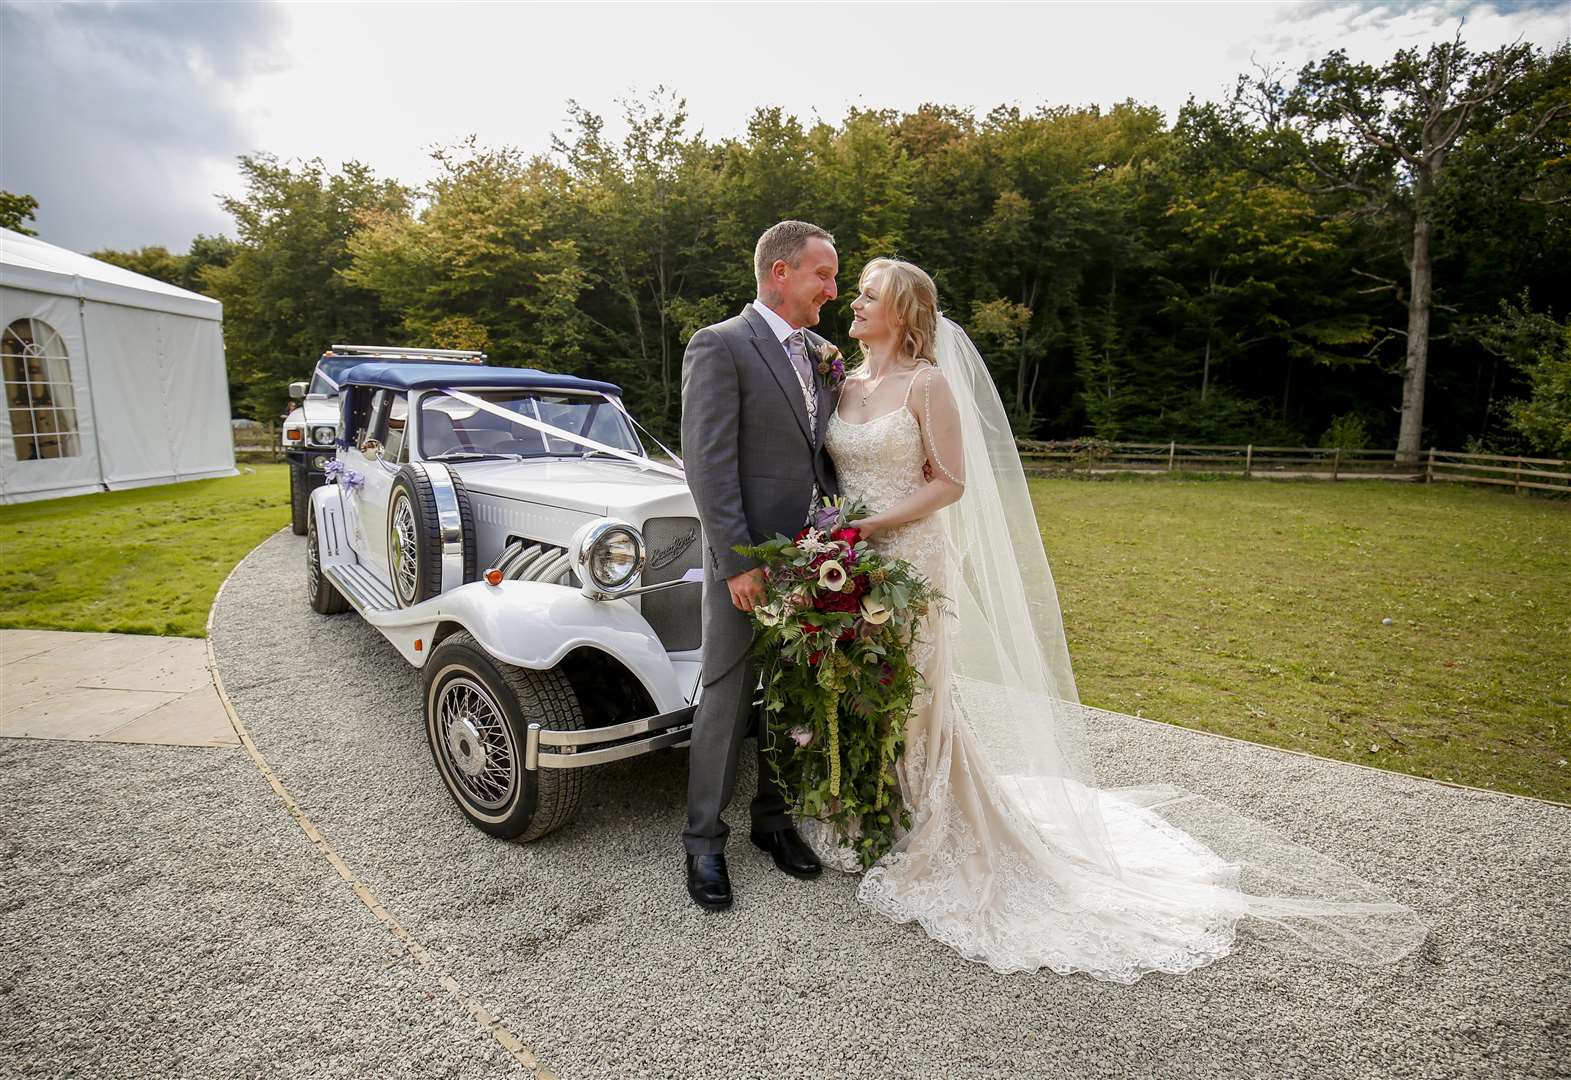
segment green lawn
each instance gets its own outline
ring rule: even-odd
[[[213,595],[234,565],[264,538],[289,523],[288,473],[286,465],[255,465],[238,476],[50,500],[0,507],[0,626],[202,637]]]
[[[1571,585],[1571,504],[1454,485],[1127,478],[1033,480],[1037,509],[1059,586],[1081,698],[1095,706],[1299,750],[1473,785],[1571,802]],[[260,465],[238,477],[0,507],[0,625],[201,636],[213,594],[234,564],[257,543],[289,522],[286,466]]]
[[[1571,802],[1571,504],[1458,485],[1125,478],[1103,481],[1033,480],[1033,494],[1061,597],[1082,700],[1094,706],[1308,752],[1465,784]]]

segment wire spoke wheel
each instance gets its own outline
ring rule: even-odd
[[[310,607],[319,614],[332,615],[348,610],[348,603],[323,573],[321,562],[321,544],[315,512],[308,514],[306,526],[307,598]]]
[[[403,602],[412,604],[417,594],[419,579],[419,555],[417,529],[412,501],[401,492],[396,495],[390,517],[389,536],[389,553],[393,582]]]
[[[503,721],[500,705],[481,683],[465,676],[454,676],[442,686],[436,702],[438,743],[451,775],[458,785],[464,798],[481,810],[494,811],[506,806],[513,797],[518,781],[518,757],[507,726]]]
[[[308,599],[314,602],[318,596],[321,586],[321,577],[318,533],[313,520],[307,526],[307,571]]]
[[[473,825],[494,836],[527,843],[540,838],[570,822],[576,814],[590,769],[547,767],[527,770],[523,756],[530,726],[538,724],[543,731],[582,731],[586,720],[573,686],[560,669],[528,669],[502,663],[486,652],[468,630],[457,629],[441,639],[423,669],[425,727],[428,745],[446,790]]]

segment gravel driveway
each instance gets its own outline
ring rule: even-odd
[[[730,851],[738,901],[732,912],[706,916],[687,901],[680,872],[685,751],[620,763],[599,772],[577,824],[529,847],[495,841],[467,825],[439,784],[421,726],[418,674],[356,616],[317,617],[303,601],[303,540],[281,532],[243,561],[221,596],[212,636],[225,686],[261,753],[328,842],[434,961],[560,1077],[636,1077],[1536,1077],[1565,1075],[1571,1024],[1571,811],[1538,802],[1466,791],[1101,714],[1093,746],[1104,783],[1170,780],[1229,803],[1350,864],[1419,909],[1434,930],[1421,954],[1377,971],[1284,958],[1245,942],[1232,958],[1186,977],[1151,976],[1132,988],[1052,975],[1001,977],[859,907],[850,877],[802,883],[779,874],[742,838]],[[57,1060],[38,1032],[53,1033],[78,1055],[79,1075],[130,1075],[84,1058],[90,1047],[134,1042],[165,1054],[168,1074],[219,1076],[526,1076],[381,925],[305,838],[244,752],[95,747],[56,750],[8,746],[0,780],[33,783],[34,801],[6,800],[5,873],[25,880],[19,896],[7,885],[0,1009],[34,1018],[30,1035],[0,1052]],[[135,768],[136,787],[95,782],[99,773]],[[62,907],[47,910],[32,894],[52,888]]]

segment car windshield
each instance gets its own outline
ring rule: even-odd
[[[437,390],[421,398],[419,436],[422,457],[516,455],[527,457],[580,456],[595,452],[590,448],[565,438],[547,434]],[[604,445],[642,455],[642,447],[622,412],[607,399],[598,395],[569,394],[523,390],[478,390],[466,393],[506,413],[511,413],[575,434]]]
[[[339,391],[339,381],[346,370],[364,361],[358,358],[349,357],[340,359],[322,359],[318,362],[308,389],[309,394],[337,395]]]

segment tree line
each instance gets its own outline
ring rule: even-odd
[[[261,419],[279,414],[287,387],[335,340],[485,349],[493,362],[572,372],[620,383],[635,414],[664,438],[677,432],[681,350],[696,328],[734,313],[752,296],[751,250],[759,232],[782,217],[811,219],[836,234],[844,291],[819,328],[845,345],[856,268],[877,255],[900,255],[933,272],[946,313],[964,324],[988,360],[1020,437],[1495,449],[1571,457],[1571,48],[1520,45],[1475,54],[1459,38],[1368,66],[1334,52],[1287,77],[1269,66],[1243,74],[1225,101],[1186,103],[1171,124],[1152,106],[997,108],[984,115],[936,104],[909,111],[852,111],[841,123],[805,122],[777,107],[758,108],[741,136],[714,140],[693,129],[680,98],[665,90],[627,103],[617,139],[600,116],[569,102],[567,124],[542,155],[470,141],[436,151],[437,178],[414,189],[358,163],[284,162],[263,153],[241,158],[244,191],[223,198],[237,236],[198,238],[184,256],[158,248],[93,254],[221,299],[235,411]]]

